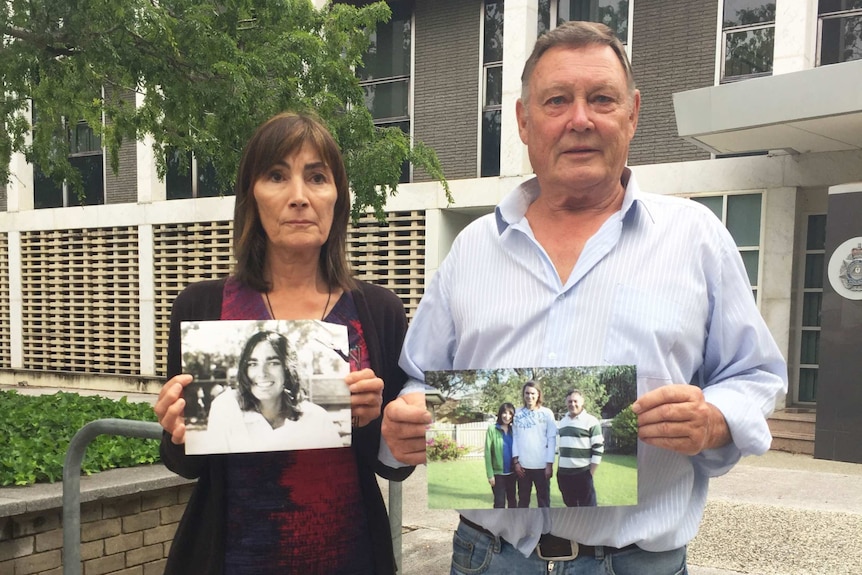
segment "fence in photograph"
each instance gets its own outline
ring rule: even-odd
[[[478,457],[483,456],[486,435],[489,424],[488,422],[474,422],[463,424],[453,424],[437,423],[429,430],[437,436],[447,436],[451,438],[459,445],[468,447],[470,450],[466,457]]]

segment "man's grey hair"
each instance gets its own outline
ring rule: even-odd
[[[628,90],[630,96],[634,94],[636,86],[631,66],[625,48],[612,30],[607,26],[600,23],[581,21],[568,21],[539,37],[536,42],[532,52],[525,64],[521,78],[522,85],[521,98],[522,102],[526,104],[528,100],[530,78],[541,56],[550,49],[559,46],[570,48],[580,48],[596,45],[600,46],[605,45],[611,48],[625,71]]]

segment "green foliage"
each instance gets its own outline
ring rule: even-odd
[[[615,453],[628,454],[633,454],[637,452],[637,444],[638,432],[637,417],[632,410],[630,405],[624,409],[612,419],[612,435]]]
[[[244,144],[259,124],[281,110],[315,111],[330,127],[343,150],[355,196],[354,217],[371,207],[380,217],[387,195],[396,191],[403,161],[410,161],[441,182],[449,195],[436,153],[418,142],[411,148],[409,137],[396,129],[375,129],[354,71],[368,48],[370,32],[392,14],[384,1],[361,7],[332,3],[317,11],[309,0],[161,0],[155,3],[132,0],[81,2],[70,0],[8,0],[0,9],[0,181],[8,181],[10,153],[20,152],[58,183],[64,180],[81,195],[81,175],[69,164],[70,134],[80,119],[96,131],[108,152],[111,168],[117,172],[120,144],[151,137],[160,178],[166,174],[166,151],[192,152],[198,161],[214,166],[218,189],[231,189]],[[30,144],[24,139],[31,126],[28,106],[32,100],[36,119]]]
[[[440,435],[426,439],[426,456],[429,461],[453,461],[458,459],[465,455],[470,449],[465,446],[461,446],[456,443],[455,440],[445,435]]]
[[[149,403],[129,403],[125,397],[118,401],[96,396],[82,396],[72,393],[59,392],[52,395],[30,396],[11,391],[0,391],[0,403],[3,407],[3,416],[0,420],[0,444],[4,445],[0,453],[0,486],[21,485],[62,480],[62,469],[68,445],[76,432],[86,424],[97,419],[110,418],[156,421],[156,417]],[[158,441],[102,435],[89,444],[82,466],[82,472],[89,474],[107,469],[154,463],[159,460]]]
[[[524,404],[521,392],[524,383],[530,380],[537,382],[541,389],[543,406],[551,409],[558,418],[568,412],[565,401],[566,393],[572,389],[579,389],[585,397],[585,409],[598,417],[609,398],[608,390],[604,387],[601,375],[606,367],[595,368],[591,367],[571,367],[569,368],[536,368],[505,370],[480,370],[476,377],[486,381],[483,391],[482,402],[482,409],[488,413],[496,414],[501,403],[511,402],[516,408]]]

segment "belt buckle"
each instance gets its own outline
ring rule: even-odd
[[[539,558],[545,561],[567,561],[577,558],[579,550],[579,546],[577,542],[560,538],[555,536],[548,536],[543,535],[536,547],[536,552]]]

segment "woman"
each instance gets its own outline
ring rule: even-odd
[[[263,331],[255,334],[247,341],[240,356],[237,375],[238,389],[224,392],[213,400],[208,422],[208,435],[214,446],[213,452],[243,452],[293,449],[343,447],[344,443],[331,417],[325,409],[303,398],[298,374],[294,368],[296,359],[286,338],[277,332]]]
[[[512,459],[512,451],[513,437],[511,425],[515,411],[514,405],[510,403],[502,403],[498,410],[496,423],[489,426],[486,436],[484,456],[485,460],[486,475],[491,486],[494,500],[493,508],[505,508],[507,503],[509,508],[517,508],[516,495],[516,479],[513,472]]]
[[[381,407],[397,396],[406,378],[397,363],[407,323],[403,306],[396,296],[383,288],[355,280],[349,275],[345,244],[350,206],[348,182],[341,154],[331,135],[317,120],[286,112],[263,123],[247,144],[237,174],[234,225],[235,272],[226,279],[201,282],[187,287],[173,303],[168,354],[168,379],[154,408],[165,431],[160,450],[165,465],[186,478],[199,478],[171,546],[165,573],[221,575],[283,573],[392,574],[395,568],[387,515],[374,473],[375,469],[389,479],[403,480],[411,469],[391,470],[378,464]],[[347,326],[352,370],[344,379],[351,392],[352,446],[348,448],[199,456],[185,456],[182,390],[193,378],[181,372],[180,321],[215,319],[282,320],[322,319]]]

